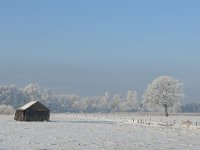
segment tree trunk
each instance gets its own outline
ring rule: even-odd
[[[164,106],[165,110],[165,116],[168,117],[169,116],[167,108],[167,107],[166,103]]]

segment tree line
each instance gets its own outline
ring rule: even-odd
[[[63,94],[59,95],[53,94],[54,93],[50,90],[46,89],[41,89],[39,85],[37,84],[29,84],[23,88],[19,89],[14,85],[5,86],[0,86],[0,104],[3,105],[10,105],[14,107],[15,109],[31,101],[39,101],[49,108],[52,112],[123,112],[121,111],[126,112],[139,111],[140,108],[137,93],[138,92],[130,90],[124,95],[118,95],[116,94],[112,95],[108,92],[105,92],[105,94],[101,96],[92,96],[82,97],[78,95],[74,94],[70,95],[71,94]]]
[[[39,101],[49,108],[53,112],[74,112],[78,113],[81,112],[85,113],[102,112],[130,112],[153,111],[164,111],[167,117],[169,112],[200,112],[200,104],[187,104],[185,105],[181,104],[181,100],[184,96],[183,91],[183,85],[180,81],[169,76],[161,76],[157,78],[150,84],[147,87],[142,98],[139,98],[137,92],[133,90],[129,90],[125,93],[121,95],[119,94],[112,94],[108,92],[101,96],[87,96],[83,97],[75,94],[63,94],[55,95],[52,91],[48,89],[42,88],[37,84],[29,84],[23,88],[18,88],[14,85],[6,85],[0,86],[0,105],[9,105],[16,109],[27,103],[31,101]]]

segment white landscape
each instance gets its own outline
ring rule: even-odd
[[[144,150],[148,149],[155,150],[170,150],[174,149],[179,150],[196,150],[200,148],[199,139],[200,141],[200,118],[198,113],[196,116],[182,114],[166,117],[162,115],[156,115],[145,113],[146,114],[123,113],[108,113],[103,114],[99,113],[89,114],[78,114],[65,113],[61,114],[51,114],[50,122],[26,122],[14,121],[13,115],[0,115],[0,150],[12,150],[19,149],[26,150],[63,149],[67,149],[71,150],[75,149],[88,150],[101,150],[105,149],[112,150],[117,149],[122,150],[137,149]]]
[[[0,150],[200,150],[200,43],[200,0],[128,0],[124,1],[108,0],[66,0],[54,1],[34,0],[30,1],[0,0],[0,126]]]

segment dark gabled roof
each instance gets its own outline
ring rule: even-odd
[[[32,110],[45,111],[49,111],[49,109],[39,102],[37,101],[32,101],[28,103],[18,109],[19,110],[24,111],[28,109]]]

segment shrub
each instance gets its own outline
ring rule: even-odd
[[[15,111],[13,107],[9,105],[0,105],[0,114],[6,115],[10,115],[14,114]]]

